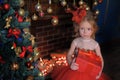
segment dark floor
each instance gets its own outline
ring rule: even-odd
[[[103,70],[104,72],[105,73],[109,76],[111,76],[109,77],[113,80],[120,80],[120,46],[118,43],[116,47],[116,45],[111,45],[113,46],[109,45],[105,47],[103,47],[101,48],[104,60],[104,65],[105,63],[104,68]],[[47,75],[46,80],[52,80],[49,75],[48,77]]]
[[[102,50],[104,61],[105,61],[104,72],[110,76],[112,80],[120,80],[120,46],[114,46],[110,47],[110,46],[106,48],[103,48],[103,52]]]

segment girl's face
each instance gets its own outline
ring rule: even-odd
[[[91,24],[87,21],[83,21],[83,23],[82,21],[79,28],[80,36],[87,39],[91,38],[91,37],[93,33],[93,28]]]

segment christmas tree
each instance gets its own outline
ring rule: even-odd
[[[28,11],[24,9],[24,4],[23,0],[0,0],[0,80],[44,80],[44,78],[41,72],[38,68],[38,64],[39,54],[40,52],[35,43],[35,38],[30,32],[29,28],[31,24],[30,23],[29,13]]]

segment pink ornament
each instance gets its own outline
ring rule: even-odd
[[[44,16],[44,12],[42,11],[40,11],[39,14],[40,17],[43,17]]]

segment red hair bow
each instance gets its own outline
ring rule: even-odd
[[[80,23],[82,19],[86,16],[86,9],[84,8],[78,8],[74,11],[73,10],[69,10],[66,12],[72,13],[73,17],[72,16],[72,21],[77,22],[75,23]]]

